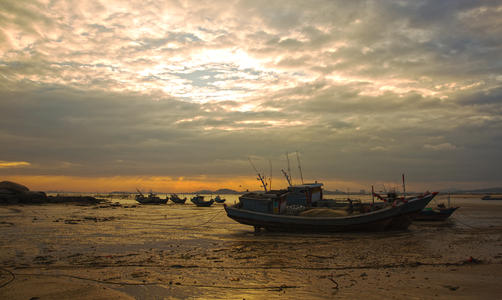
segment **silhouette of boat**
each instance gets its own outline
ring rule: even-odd
[[[214,199],[215,202],[218,203],[223,203],[227,200],[225,198],[221,198],[218,194]]]
[[[214,199],[210,199],[209,201],[205,201],[204,198],[204,196],[197,195],[191,199],[191,203],[192,201],[196,206],[201,207],[208,207],[212,205],[215,201]]]
[[[177,194],[173,193],[172,195],[171,193],[170,200],[177,204],[184,204],[186,202],[187,198],[185,196],[182,200]]]
[[[138,190],[139,195],[136,195],[135,200],[142,204],[163,204],[167,203],[168,199],[167,197],[164,199],[162,199],[151,192],[146,197]]]

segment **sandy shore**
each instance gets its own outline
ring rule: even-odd
[[[2,233],[0,248],[0,299],[7,299],[224,299],[246,299],[295,298],[316,299],[365,297],[371,299],[393,298],[430,299],[497,299],[502,292],[502,201],[485,201],[467,198],[457,198],[456,204],[462,207],[445,223],[415,223],[407,231],[372,233],[314,234],[253,233],[252,228],[238,224],[227,218],[221,205],[205,208],[197,208],[191,204],[177,205],[142,206],[124,200],[119,206],[102,205],[82,206],[61,204],[0,206],[0,226]]]

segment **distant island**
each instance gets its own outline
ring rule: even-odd
[[[193,193],[200,194],[242,194],[246,192],[241,192],[230,189],[227,189],[223,188],[225,189],[219,189],[214,191],[208,190],[200,190]]]

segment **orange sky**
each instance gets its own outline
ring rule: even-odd
[[[105,177],[48,176],[33,176],[20,175],[16,176],[3,176],[0,181],[7,180],[16,182],[27,186],[30,190],[49,191],[55,191],[99,193],[105,193],[115,191],[135,192],[137,187],[144,192],[150,191],[159,192],[194,192],[200,190],[215,190],[225,188],[232,189],[237,191],[254,190],[262,190],[259,181],[252,176],[225,178],[224,177],[212,178],[203,177],[186,179],[181,177],[179,178],[144,176],[140,177],[127,176]],[[370,192],[372,183],[377,191],[392,188],[401,190],[401,182],[383,182],[365,183],[337,180],[319,180],[319,182],[324,184],[324,189],[332,191],[337,189],[344,192],[357,193],[362,189]],[[427,183],[410,182],[407,186],[407,190],[421,192],[427,190],[433,190],[449,183],[440,182],[438,186],[431,186]],[[286,181],[282,178],[273,178],[272,187],[275,189],[286,187]],[[300,184],[299,180],[294,179],[293,184]],[[313,180],[305,180],[305,182],[313,182]]]

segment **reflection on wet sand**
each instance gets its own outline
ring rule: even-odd
[[[34,297],[107,299],[132,297],[138,299],[173,298],[190,298],[253,299],[289,297],[315,299],[329,298],[335,296],[381,298],[385,297],[446,298],[461,296],[467,298],[492,298],[502,292],[498,282],[502,260],[501,214],[502,204],[497,202],[485,203],[471,199],[460,199],[461,209],[445,223],[413,223],[407,231],[366,233],[306,234],[263,232],[255,235],[251,227],[236,223],[226,216],[220,204],[205,208],[190,204],[180,205],[173,204],[154,206],[137,205],[126,199],[115,205],[102,204],[85,206],[62,204],[0,206],[0,226],[2,230],[0,285],[0,298],[27,299]],[[236,199],[226,199],[231,203]]]

